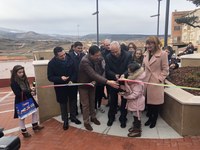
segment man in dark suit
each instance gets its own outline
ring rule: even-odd
[[[116,81],[121,77],[127,77],[128,75],[128,66],[131,62],[132,61],[132,57],[130,53],[126,51],[122,50],[121,51],[120,45],[117,41],[113,41],[110,45],[110,52],[106,57],[105,62],[106,60],[106,68],[105,66],[106,75],[107,79]],[[119,90],[111,87],[109,88],[110,96],[110,106],[108,114],[108,120],[109,118],[107,125],[111,127],[115,119],[115,115],[117,111],[118,101],[118,94]],[[121,105],[120,107],[121,115],[119,119],[121,123],[121,128],[125,128],[127,119],[126,117],[127,113],[127,110],[125,109],[126,103],[126,98],[125,100],[122,96],[121,99]]]
[[[114,81],[110,80],[108,80],[104,77],[98,74],[95,70],[95,62],[100,60],[101,56],[100,48],[97,46],[94,45],[89,48],[89,53],[82,58],[79,69],[78,81],[82,83],[86,83],[94,81],[99,83],[106,84],[107,84],[114,88],[118,88],[119,86],[117,85],[119,84]],[[97,125],[100,125],[100,122],[97,120],[95,110],[95,88],[86,86],[82,86],[80,87],[79,88],[80,98],[83,110],[83,119],[85,128],[90,131],[93,130],[92,126],[90,125],[90,121],[92,122]]]
[[[54,49],[54,57],[49,61],[47,70],[48,80],[54,83],[54,85],[64,84],[68,83],[72,81],[73,74],[74,72],[73,61],[70,56],[70,55],[65,53],[64,49],[61,47],[57,47],[55,48]],[[73,89],[71,87],[63,86],[61,87],[56,87],[54,88],[55,90],[57,102],[60,104],[61,113],[61,117],[64,122],[63,127],[64,130],[67,130],[69,126],[68,125],[68,112],[67,108],[69,99],[71,102],[69,103],[70,111],[71,121],[77,124],[81,124],[81,123],[76,117],[76,104],[73,100],[73,95],[71,94]]]
[[[81,51],[83,51],[83,44],[80,42],[78,41],[74,43],[73,46],[73,50],[69,52],[69,54],[71,57],[73,61],[74,67],[74,73],[72,77],[72,81],[73,83],[77,83],[78,77],[79,68],[80,62],[82,58],[85,54]],[[78,88],[77,86],[73,86],[75,87],[71,87],[72,89],[72,91],[71,95],[72,93],[73,103],[75,100],[76,104],[76,114],[78,114],[77,100]],[[80,107],[82,107],[81,105],[80,103]],[[70,118],[71,120],[71,115]]]

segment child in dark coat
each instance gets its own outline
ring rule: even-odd
[[[27,99],[32,98],[34,104],[37,109],[38,105],[36,101],[34,99],[32,95],[35,95],[35,89],[33,88],[31,89],[26,75],[25,72],[24,67],[20,65],[15,65],[12,71],[11,78],[11,88],[15,95],[15,105],[18,104],[23,101]],[[37,111],[32,114],[32,128],[34,131],[38,131],[44,128],[44,127],[39,125],[38,122],[38,111]],[[20,119],[19,117],[19,126],[21,130],[22,134],[25,138],[31,137],[31,136],[30,132],[29,134],[25,126],[25,119]],[[14,118],[18,118],[18,114],[17,113],[16,108],[14,105],[15,110],[14,114]]]

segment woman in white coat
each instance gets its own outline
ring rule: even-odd
[[[155,36],[150,36],[146,41],[146,51],[144,54],[143,64],[145,69],[146,74],[145,81],[151,83],[156,83],[163,84],[165,79],[168,75],[169,71],[168,59],[168,55],[166,52],[161,50],[161,43],[159,39]],[[158,86],[147,84],[146,87],[146,96],[147,101],[148,115],[149,119],[148,120],[145,124],[145,126],[150,126],[150,128],[154,128],[156,124],[158,116],[159,110],[160,105],[164,103],[164,87],[162,86]]]

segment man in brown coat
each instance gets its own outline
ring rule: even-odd
[[[96,46],[94,45],[89,48],[89,53],[83,57],[80,63],[78,81],[81,83],[86,83],[94,81],[99,83],[106,84],[113,87],[114,88],[119,88],[119,86],[117,82],[116,81],[108,80],[102,76],[98,74],[95,70],[95,62],[100,60],[99,59],[101,58],[101,54],[100,50],[98,46]],[[91,125],[90,126],[90,121],[97,125],[100,125],[100,122],[97,120],[95,110],[95,88],[86,86],[81,86],[80,88],[79,86],[80,100],[82,105],[83,113],[83,117],[84,125],[86,129],[92,131],[93,129]],[[91,117],[90,120],[89,122],[89,117]]]

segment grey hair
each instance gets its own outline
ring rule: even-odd
[[[118,41],[112,41],[110,45],[112,47],[114,45],[120,49],[120,45]]]
[[[111,40],[110,39],[106,39],[105,38],[104,43],[111,43]]]

